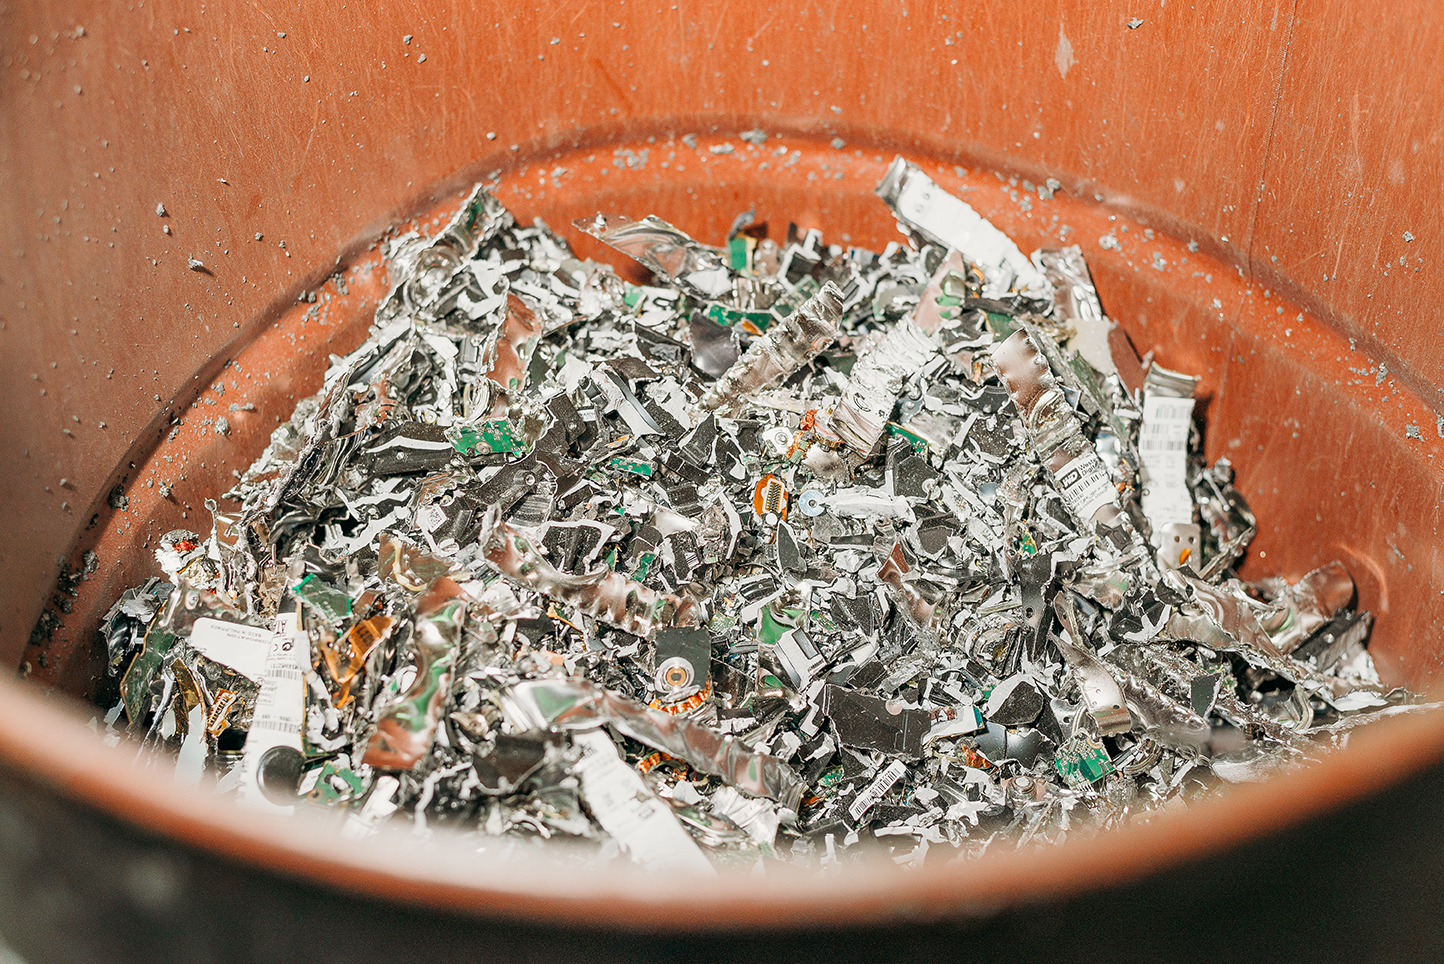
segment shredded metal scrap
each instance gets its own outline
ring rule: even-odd
[[[1299,762],[1369,719],[1414,708],[1412,696],[1381,687],[1364,645],[1372,619],[1353,608],[1354,583],[1337,562],[1290,583],[1242,583],[1231,571],[1256,526],[1226,463],[1203,465],[1188,376],[1154,366],[1138,396],[1125,391],[1108,351],[1110,329],[1077,248],[1036,252],[1030,260],[974,211],[900,158],[878,190],[910,240],[879,253],[827,245],[815,229],[778,246],[739,221],[725,248],[708,247],[661,220],[599,215],[577,225],[653,270],[657,287],[626,285],[606,266],[580,261],[544,226],[523,227],[480,188],[437,237],[398,236],[387,252],[395,284],[366,343],[333,366],[230,494],[240,512],[216,515],[210,536],[177,530],[161,541],[159,577],[124,594],[103,627],[131,730],[147,745],[174,748],[188,774],[202,757],[247,806],[328,809],[358,838],[388,819],[461,828],[478,847],[516,849],[559,837],[584,842],[588,861],[625,853],[645,866],[692,872],[768,858],[831,865],[878,845],[910,865],[936,846],[956,855],[1097,831]]]

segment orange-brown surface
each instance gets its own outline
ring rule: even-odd
[[[1444,214],[1440,207],[1443,16],[1436,4],[1393,2],[1386,11],[1316,2],[1183,4],[841,3],[414,4],[230,5],[131,0],[118,4],[36,3],[0,9],[0,378],[8,402],[0,433],[0,660],[72,692],[86,693],[97,669],[93,619],[114,592],[147,572],[154,538],[175,525],[208,526],[201,503],[253,457],[296,398],[315,390],[327,355],[354,347],[385,284],[371,243],[396,221],[445,215],[471,180],[500,171],[499,194],[523,219],[540,215],[594,255],[568,222],[600,208],[661,215],[703,238],[718,238],[738,211],[754,205],[779,230],[789,217],[838,239],[877,245],[896,235],[871,188],[894,152],[906,153],[1029,248],[1062,240],[1084,246],[1109,313],[1167,365],[1203,375],[1210,457],[1230,456],[1263,522],[1247,572],[1296,574],[1341,555],[1379,616],[1375,652],[1388,679],[1425,685],[1437,674],[1444,603],[1438,544],[1443,360],[1434,348]],[[1103,842],[885,884],[859,877],[809,893],[798,914],[853,913],[887,889],[891,913],[960,911],[1086,883],[1090,859],[1125,877],[1275,827],[1440,758],[1436,722],[1399,723],[1314,770]],[[318,838],[297,839],[188,795],[151,786],[76,728],[40,749],[26,734],[51,717],[7,682],[0,704],[0,756],[46,770],[56,785],[206,847],[417,899],[527,912],[521,898],[428,870],[403,881],[371,851],[346,856]],[[26,646],[61,563],[94,546],[100,565],[47,647]],[[687,894],[640,889],[630,903],[582,895],[578,913],[638,920],[656,900],[681,908]],[[766,891],[737,890],[735,922],[757,920]],[[223,438],[202,421],[220,414],[232,428]],[[1062,187],[1051,200],[1035,190],[1050,176]],[[117,484],[130,501],[124,512],[107,501]],[[770,135],[759,147],[737,137],[754,128]],[[316,314],[297,296],[321,289]],[[325,279],[341,270],[348,295]]]

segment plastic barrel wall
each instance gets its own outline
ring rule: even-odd
[[[1263,523],[1244,572],[1293,576],[1342,557],[1378,618],[1372,650],[1387,680],[1429,689],[1437,678],[1444,599],[1438,544],[1444,357],[1436,350],[1440,280],[1444,17],[1436,4],[1246,3],[731,3],[214,5],[128,0],[111,4],[31,2],[0,7],[0,365],[8,410],[0,421],[0,661],[29,675],[0,685],[0,933],[24,960],[502,960],[813,956],[875,958],[1209,959],[1219,953],[1344,954],[1356,960],[1440,953],[1442,721],[1427,715],[1378,726],[1318,767],[1093,841],[904,873],[688,885],[638,876],[562,881],[444,862],[415,864],[403,848],[358,847],[233,811],[137,768],[83,724],[92,715],[56,693],[90,694],[102,666],[94,625],[116,591],[142,575],[156,536],[205,513],[201,502],[258,454],[275,422],[318,386],[327,355],[359,344],[382,285],[355,284],[320,321],[300,301],[339,269],[378,261],[374,243],[391,225],[442,216],[473,181],[490,177],[516,214],[560,226],[599,209],[662,215],[700,238],[718,238],[746,207],[880,245],[897,234],[871,189],[895,153],[910,156],[1029,248],[1064,241],[1084,247],[1108,313],[1163,364],[1201,374],[1210,459],[1229,455]],[[229,434],[170,431],[219,382],[250,407],[229,413]],[[163,461],[178,468],[168,494],[136,484]]]

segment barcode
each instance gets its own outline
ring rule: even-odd
[[[1190,422],[1193,406],[1192,400],[1181,403],[1169,403],[1151,402],[1145,414],[1148,421],[1183,422]]]
[[[267,715],[253,717],[251,730],[264,730],[283,733],[293,733],[299,731],[301,720],[297,717],[275,716]]]

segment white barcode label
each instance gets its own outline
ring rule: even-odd
[[[906,772],[905,764],[895,759],[889,766],[876,776],[872,782],[854,799],[848,811],[854,821],[860,819],[863,814],[880,800],[887,792]]]
[[[267,654],[272,635],[268,629],[203,617],[195,621],[190,636],[190,645],[209,659],[226,666],[258,683],[263,678]]]
[[[1143,483],[1142,508],[1156,535],[1164,526],[1171,524],[1191,524],[1193,520],[1193,502],[1186,483],[1187,447],[1194,403],[1192,398],[1181,398],[1145,393],[1142,424],[1138,444]]]
[[[1108,475],[1107,469],[1095,451],[1089,448],[1059,469],[1055,475],[1060,490],[1072,509],[1084,523],[1088,523],[1098,511],[1107,505],[1117,505],[1115,488]]]
[[[621,760],[611,739],[602,730],[573,734],[573,742],[583,753],[575,768],[585,801],[600,825],[641,864],[649,869],[679,870],[690,873],[713,874],[715,870],[674,815],[669,805],[650,790],[636,771]]]
[[[277,613],[274,632],[268,633],[261,685],[255,701],[250,730],[243,755],[240,797],[247,805],[273,812],[290,812],[293,807],[273,805],[261,792],[257,781],[260,757],[274,746],[287,746],[301,749],[306,695],[304,672],[310,660],[309,638],[300,626],[296,612]]]

